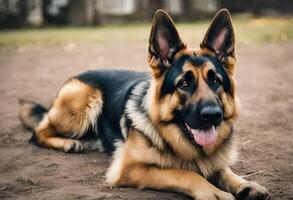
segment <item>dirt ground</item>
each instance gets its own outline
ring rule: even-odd
[[[18,98],[24,98],[37,101],[49,106],[62,84],[68,77],[89,69],[108,68],[120,68],[134,70],[148,70],[146,62],[146,46],[140,45],[107,46],[91,45],[72,45],[10,49],[0,49],[0,93],[1,97],[0,106],[0,199],[125,199],[145,200],[158,199],[162,200],[173,199],[190,199],[184,195],[171,192],[162,192],[147,190],[140,190],[129,188],[111,188],[104,183],[104,174],[111,160],[109,156],[96,152],[92,152],[84,154],[67,154],[34,146],[27,142],[31,134],[22,128],[18,119]],[[241,115],[239,121],[235,127],[239,142],[239,162],[232,168],[239,174],[245,176],[251,180],[255,180],[269,189],[274,199],[293,199],[293,86],[293,42],[256,45],[239,45],[238,50],[239,63],[237,67],[237,78],[239,85],[238,93],[241,101]]]

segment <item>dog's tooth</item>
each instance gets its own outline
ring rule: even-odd
[[[186,122],[185,125],[190,132],[190,128],[187,124]]]
[[[198,133],[198,130],[194,129],[191,129],[191,130],[194,135]]]

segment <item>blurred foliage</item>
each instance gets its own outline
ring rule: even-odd
[[[0,47],[13,47],[30,46],[34,45],[38,46],[47,45],[67,45],[90,44],[131,44],[138,43],[147,45],[151,25],[146,23],[139,23],[141,24],[108,25],[96,27],[75,27],[32,29],[26,29],[10,31],[4,31],[0,32]],[[293,38],[293,18],[260,18],[256,19],[244,17],[237,17],[233,20],[235,29],[237,42],[248,44],[252,43],[273,42],[292,40]],[[209,21],[200,21],[193,23],[180,23],[176,24],[183,40],[187,43],[197,45],[201,40],[208,27]]]

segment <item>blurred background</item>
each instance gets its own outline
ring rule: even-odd
[[[96,152],[79,155],[67,154],[37,147],[28,143],[31,134],[22,128],[18,118],[19,107],[17,99],[23,98],[39,102],[49,107],[64,82],[70,77],[88,70],[105,69],[120,69],[148,71],[147,55],[148,39],[151,27],[151,19],[156,9],[161,8],[170,13],[183,40],[189,47],[198,48],[213,15],[221,8],[228,8],[232,15],[236,38],[238,62],[236,68],[236,79],[238,83],[238,94],[241,102],[240,117],[235,127],[235,134],[238,138],[240,155],[237,164],[232,167],[235,172],[251,180],[255,180],[269,189],[275,199],[293,199],[293,145],[292,141],[293,123],[293,56],[293,0],[0,0],[0,156],[0,199],[109,199],[138,199],[142,200],[161,199],[190,199],[181,194],[126,188],[112,188],[104,185],[104,175],[111,159],[106,155]]]
[[[146,41],[149,33],[149,25],[156,9],[162,8],[172,15],[177,24],[182,27],[187,41],[191,41],[198,42],[198,36],[201,37],[202,31],[216,11],[224,7],[229,9],[233,16],[235,26],[237,32],[238,42],[243,43],[271,41],[285,41],[293,38],[292,24],[293,6],[293,0],[191,0],[0,0],[0,47],[7,47],[23,45],[56,44],[81,43],[91,43],[108,42],[109,36],[117,42],[126,40],[130,37],[132,42]],[[119,37],[117,34],[116,29],[119,29]],[[128,34],[131,29],[132,34]],[[191,26],[193,31],[190,30]]]
[[[196,19],[202,19],[212,15],[220,8],[225,7],[234,13],[245,12],[250,13],[256,16],[269,15],[278,16],[284,16],[292,14],[293,6],[293,2],[289,0],[239,0],[151,0],[0,0],[0,22],[1,28],[14,28],[28,26],[73,25],[84,26],[97,25],[116,22],[145,21],[150,20],[157,8],[162,8],[171,14],[175,18],[181,21],[190,21]]]

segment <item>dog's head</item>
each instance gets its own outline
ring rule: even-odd
[[[153,78],[152,85],[151,110],[150,115],[154,123],[169,124],[176,124],[188,139],[189,143],[202,146],[208,146],[217,142],[217,130],[224,122],[233,119],[237,118],[237,111],[235,95],[235,85],[233,76],[236,59],[235,54],[235,41],[231,18],[228,10],[223,9],[216,14],[198,50],[188,49],[181,39],[170,16],[162,10],[158,10],[154,16],[152,28],[149,41],[149,55],[148,60],[150,65]]]

